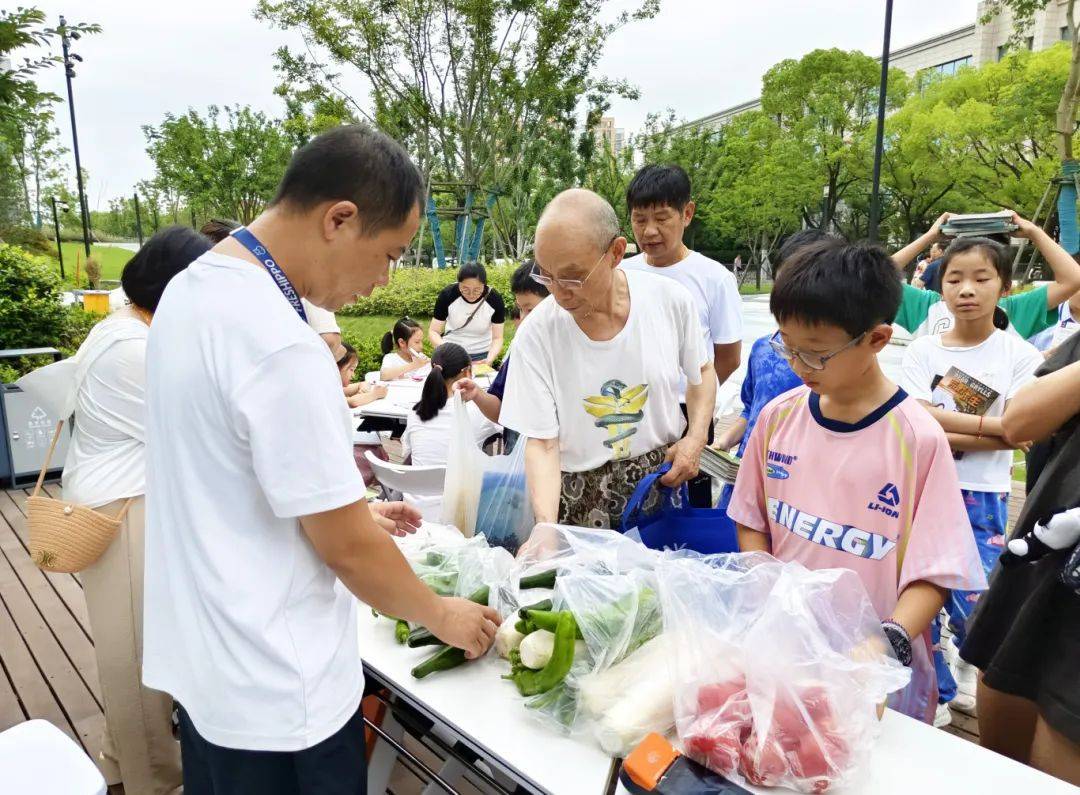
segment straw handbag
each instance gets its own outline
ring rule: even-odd
[[[114,518],[97,511],[77,504],[40,495],[46,472],[59,439],[63,423],[62,419],[58,424],[32,495],[27,500],[27,513],[29,528],[29,545],[31,557],[38,567],[48,572],[71,573],[83,570],[99,559],[114,539],[133,501],[129,498]]]

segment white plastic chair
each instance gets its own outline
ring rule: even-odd
[[[54,725],[44,720],[35,719],[17,725],[0,733],[0,791],[13,794],[30,793],[37,795],[105,795],[107,790],[105,780],[95,765],[77,744]]]
[[[387,488],[420,496],[434,496],[443,494],[446,471],[444,466],[415,466],[391,463],[375,457],[371,451],[366,451],[365,455],[380,483]]]
[[[439,521],[441,517],[441,507],[446,471],[446,467],[432,466],[415,466],[391,463],[375,457],[371,451],[366,451],[365,455],[385,493],[390,490],[401,492],[404,498],[415,505],[420,511],[424,519],[430,521]]]

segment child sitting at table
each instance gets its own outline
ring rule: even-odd
[[[435,350],[431,360],[431,370],[424,383],[420,401],[416,403],[407,421],[406,429],[402,437],[403,456],[415,466],[446,466],[448,457],[450,439],[453,428],[453,412],[446,406],[458,382],[471,377],[472,360],[463,347],[454,343],[444,343]],[[482,446],[485,441],[501,431],[500,426],[486,419],[474,403],[470,401],[465,406],[477,445]]]
[[[423,351],[423,330],[417,322],[407,317],[403,317],[395,323],[393,329],[384,335],[381,342],[381,349],[384,355],[379,378],[384,381],[392,381],[411,374],[421,377],[426,377],[430,363]]]
[[[987,584],[960,494],[956,470],[945,433],[922,406],[884,376],[876,356],[890,341],[901,288],[890,259],[879,248],[824,240],[800,249],[777,277],[769,305],[780,327],[771,344],[805,383],[773,400],[762,411],[747,445],[728,512],[737,525],[741,551],[766,551],[783,561],[795,560],[812,569],[849,568],[860,576],[899,661],[912,667],[912,683],[889,704],[914,717],[931,722],[937,702],[937,687],[930,651],[930,627],[949,589],[983,590]]]
[[[357,350],[347,343],[341,343],[338,352],[337,365],[340,373],[343,390],[350,408],[356,408],[386,397],[388,391],[386,385],[370,385],[364,382],[352,382],[359,362]]]

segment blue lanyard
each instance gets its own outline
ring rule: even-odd
[[[307,317],[300,298],[291,282],[264,245],[245,227],[240,227],[230,234],[256,257],[269,273],[280,290],[303,321],[307,323]]]

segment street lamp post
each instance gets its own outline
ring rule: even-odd
[[[58,217],[58,207],[66,212],[69,211],[68,204],[61,202],[57,202],[55,196],[51,196],[51,200],[54,223],[56,242],[58,250],[58,255],[61,278],[66,279],[64,268],[60,228]]]
[[[871,198],[868,231],[868,237],[871,242],[878,242],[878,230],[880,218],[880,178],[883,149],[886,102],[889,62],[893,0],[886,0],[885,25],[882,55],[877,124],[874,157]]]
[[[136,228],[140,249],[143,244],[143,233],[141,221],[141,216],[139,198],[137,192],[133,193],[135,217],[136,219]]]
[[[82,223],[85,254],[89,258],[91,253],[90,242],[89,215],[85,194],[80,158],[75,112],[73,103],[72,80],[75,76],[74,61],[82,62],[82,57],[75,53],[70,52],[70,39],[77,39],[81,37],[78,31],[73,31],[69,39],[67,31],[67,24],[64,16],[60,16],[60,29],[68,99],[72,131],[73,150],[75,159],[77,182]]]

